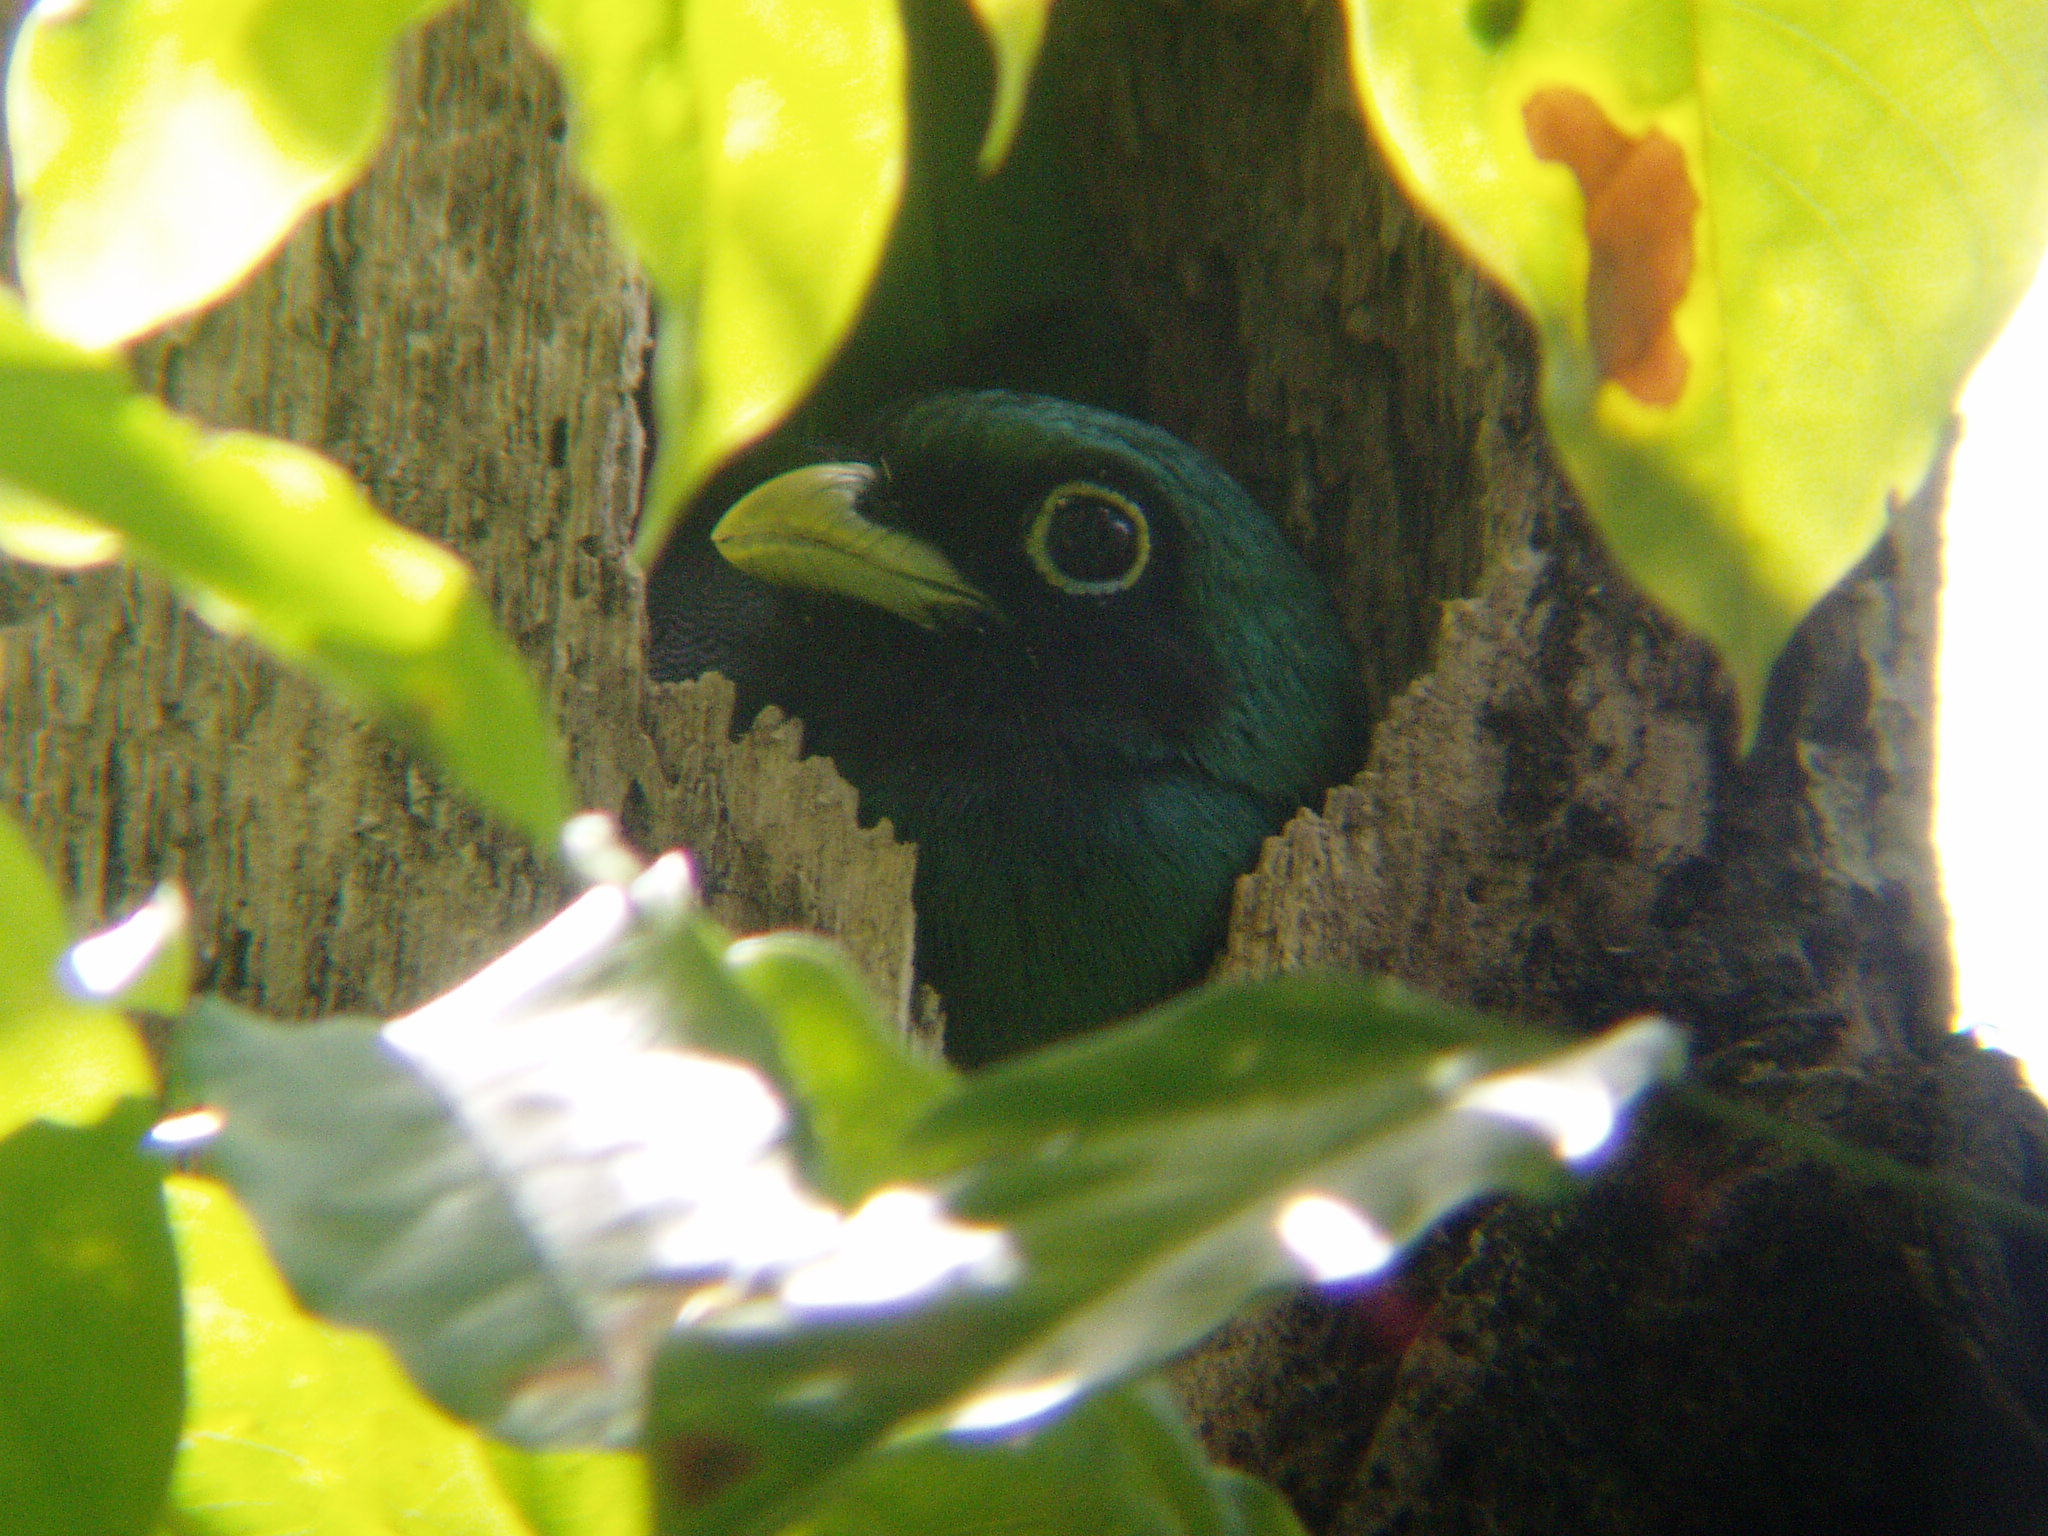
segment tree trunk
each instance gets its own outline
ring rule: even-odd
[[[271,432],[328,452],[362,480],[379,507],[462,553],[555,706],[584,803],[614,810],[645,847],[690,846],[714,911],[737,927],[819,925],[845,938],[884,1000],[908,1004],[912,854],[884,829],[858,829],[852,793],[823,762],[801,760],[798,727],[770,720],[731,740],[729,688],[645,680],[641,583],[624,555],[638,510],[645,446],[638,401],[649,336],[647,299],[568,167],[560,87],[500,3],[465,4],[400,51],[393,137],[361,186],[307,222],[244,290],[141,350],[142,380],[202,422]],[[447,985],[553,910],[564,892],[559,871],[443,791],[380,734],[251,646],[213,635],[149,577],[103,570],[53,581],[0,648],[0,775],[84,913],[95,919],[137,901],[159,878],[182,878],[196,897],[207,986],[283,1014],[402,1010]]]
[[[1605,562],[1543,445],[1525,327],[1401,199],[1359,126],[1333,0],[1062,0],[1036,110],[1063,113],[1084,145],[1105,270],[1145,349],[1151,414],[1237,471],[1332,582],[1382,720],[1364,773],[1289,827],[1241,884],[1225,970],[1349,966],[1572,1030],[1653,1008],[1693,1026],[1702,1078],[1753,1104],[1941,1174],[2038,1201],[2048,1125],[2005,1062],[1949,1037],[1947,968],[1928,835],[1935,487],[1902,511],[1893,534],[1808,623],[1780,671],[1756,751],[1736,759],[1732,699],[1709,653],[1649,608]],[[1674,1107],[1650,1114],[1584,1196],[1554,1207],[1499,1202],[1452,1223],[1396,1279],[1362,1292],[1287,1300],[1242,1323],[1180,1373],[1212,1449],[1279,1482],[1315,1530],[1340,1532],[2024,1531],[2048,1525],[2042,1246],[1953,1205],[1906,1197]],[[839,933],[894,1007],[909,998],[911,851],[857,824],[852,793],[777,720],[731,736],[729,690],[646,680],[642,586],[623,557],[642,482],[646,298],[566,168],[560,94],[497,0],[471,0],[402,50],[394,136],[365,184],[304,227],[244,292],[143,349],[144,379],[202,420],[276,432],[334,454],[389,512],[464,553],[558,709],[584,799],[617,810],[643,846],[694,848],[714,907],[739,927],[797,922]],[[562,894],[555,869],[491,828],[312,686],[194,622],[149,578],[100,571],[35,582],[0,630],[0,777],[88,918],[114,913],[168,876],[194,891],[209,985],[276,1012],[393,1011],[420,1002],[544,915]]]
[[[1364,773],[1286,829],[1240,886],[1223,972],[1329,965],[1389,974],[1436,995],[1575,1031],[1654,1009],[1692,1027],[1698,1079],[1774,1114],[1957,1181],[2038,1202],[2048,1193],[2048,1120],[2007,1061],[1952,1035],[1945,925],[1930,844],[1938,474],[1859,570],[1810,617],[1777,672],[1757,747],[1739,760],[1732,696],[1711,655],[1640,598],[1599,549],[1536,428],[1529,333],[1403,203],[1354,109],[1334,3],[1179,6],[1105,0],[1068,19],[1065,109],[1092,130],[1094,206],[1128,306],[1149,337],[1154,415],[1221,459],[1273,506],[1329,576],[1380,699],[1417,677],[1381,719]],[[1314,1529],[1349,1533],[2010,1532],[2048,1530],[2048,1278],[2040,1239],[1975,1218],[1961,1202],[1909,1198],[1698,1114],[1654,1112],[1583,1196],[1557,1208],[1498,1202],[1451,1225],[1395,1280],[1360,1292],[1287,1301],[1240,1323],[1179,1373],[1214,1452],[1279,1482]]]

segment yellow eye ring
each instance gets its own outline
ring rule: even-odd
[[[1058,486],[1041,501],[1025,534],[1024,549],[1037,571],[1060,592],[1077,596],[1102,596],[1129,589],[1142,577],[1149,563],[1151,548],[1149,524],[1143,511],[1127,497],[1096,483],[1075,481]]]

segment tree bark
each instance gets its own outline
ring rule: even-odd
[[[1255,486],[1330,577],[1384,713],[1364,772],[1273,839],[1238,891],[1224,974],[1329,966],[1390,974],[1433,994],[1576,1032],[1655,1010],[1691,1027],[1698,1080],[1780,1117],[1939,1176],[2038,1203],[2048,1194],[2048,1121],[2007,1060],[1953,1035],[1945,927],[1930,840],[1938,473],[1859,570],[1810,617],[1777,672],[1757,747],[1738,758],[1733,697],[1711,654],[1639,597],[1598,548],[1535,423],[1533,347],[1526,329],[1402,201],[1353,104],[1336,5],[1099,2],[1067,15],[1064,105],[1098,146],[1091,193],[1126,304],[1149,338],[1153,411]],[[2037,1236],[1977,1217],[1961,1199],[1915,1199],[1794,1151],[1784,1137],[1669,1107],[1650,1115],[1582,1197],[1553,1208],[1499,1202],[1451,1224],[1395,1280],[1348,1294],[1292,1299],[1240,1323],[1178,1373],[1213,1452],[1278,1481],[1314,1529],[1335,1532],[2033,1531],[2048,1528],[2048,1254]]]
[[[1543,446],[1527,329],[1398,194],[1358,121],[1333,0],[1062,0],[1035,110],[1064,113],[1086,157],[1104,268],[1145,349],[1151,415],[1230,466],[1280,518],[1335,590],[1380,722],[1365,771],[1273,841],[1241,887],[1223,969],[1240,974],[1323,964],[1391,973],[1434,993],[1577,1031],[1653,1008],[1694,1028],[1700,1078],[1750,1103],[1941,1175],[2040,1202],[2048,1127],[2006,1062],[1948,1036],[1948,974],[1928,834],[1935,486],[1902,511],[1893,533],[1803,629],[1779,674],[1756,751],[1735,757],[1732,700],[1711,656],[1642,601],[1605,561]],[[1213,1450],[1280,1483],[1315,1530],[1337,1532],[2023,1531],[2048,1525],[2048,1290],[2038,1241],[1671,1106],[1649,1115],[1581,1197],[1550,1207],[1498,1202],[1449,1224],[1392,1282],[1342,1295],[1288,1299],[1245,1321],[1180,1373]],[[617,810],[645,847],[692,846],[714,908],[741,928],[793,922],[838,933],[899,1011],[909,996],[911,851],[857,821],[852,793],[773,718],[733,736],[723,685],[647,682],[642,586],[623,556],[642,482],[646,297],[567,169],[560,92],[497,0],[470,0],[401,51],[394,136],[363,185],[305,225],[244,292],[142,349],[142,377],[202,420],[280,433],[335,455],[389,512],[464,553],[558,710],[585,801]],[[562,894],[554,865],[485,824],[370,728],[249,646],[206,631],[149,578],[109,570],[18,585],[0,634],[0,784],[91,921],[177,876],[196,896],[207,985],[278,1013],[395,1012],[443,987],[546,913]]]
[[[242,291],[140,349],[138,373],[173,405],[210,424],[268,431],[328,452],[358,477],[381,508],[462,553],[556,709],[582,800],[617,812],[643,847],[691,847],[713,911],[740,929],[815,925],[843,937],[882,998],[901,1011],[909,998],[911,849],[855,823],[853,794],[824,762],[802,760],[796,724],[766,720],[732,740],[729,688],[646,681],[641,585],[625,554],[638,512],[645,440],[637,399],[648,348],[648,299],[569,168],[560,86],[500,3],[462,5],[400,50],[393,135],[363,184],[306,222]],[[207,631],[153,578],[113,569],[46,581],[0,645],[0,779],[89,922],[121,910],[162,878],[181,878],[195,895],[206,986],[286,1015],[404,1009],[454,981],[554,909],[564,888],[555,863],[487,824],[381,735],[254,647]]]

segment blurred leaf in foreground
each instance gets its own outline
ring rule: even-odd
[[[181,1536],[281,1536],[296,1531],[325,1536],[640,1536],[649,1526],[644,1475],[637,1457],[594,1453],[528,1454],[494,1444],[421,1398],[381,1340],[301,1313],[265,1252],[254,1225],[226,1190],[209,1180],[174,1175],[168,1191],[185,1288],[191,1403],[173,1482],[171,1529]]]
[[[685,861],[672,854],[625,882],[600,884],[529,939],[455,989],[379,1031],[359,1020],[280,1028],[211,1002],[195,1010],[179,1036],[180,1073],[190,1090],[226,1117],[212,1157],[269,1230],[296,1291],[324,1313],[385,1332],[416,1377],[444,1405],[525,1444],[629,1443],[638,1431],[648,1361],[659,1338],[691,1295],[786,1271],[837,1247],[846,1222],[813,1183],[858,1192],[881,1177],[880,1151],[851,1115],[851,1095],[876,1095],[883,1124],[929,1102],[933,1069],[877,1058],[902,1049],[849,1003],[850,972],[822,968],[802,948],[760,951],[729,968],[723,936],[696,910]],[[838,1104],[832,1114],[792,1115],[792,1082]],[[785,1026],[778,1036],[757,998],[771,1002]]]
[[[146,1101],[128,1100],[95,1126],[30,1122],[0,1141],[0,1532],[7,1536],[141,1536],[154,1527],[169,1479],[182,1408],[178,1282],[157,1167],[138,1147],[154,1111]]]
[[[1108,1392],[1027,1436],[984,1442],[936,1438],[880,1454],[858,1468],[798,1529],[806,1536],[950,1536],[973,1530],[1000,1531],[1010,1536],[1300,1536],[1301,1527],[1278,1494],[1259,1480],[1208,1464],[1169,1392],[1153,1386]]]
[[[691,908],[678,855],[624,882],[601,884],[531,939],[442,998],[378,1031],[358,1022],[283,1029],[207,1007],[189,1020],[180,1060],[195,1091],[226,1116],[213,1160],[264,1223],[297,1290],[323,1312],[380,1329],[439,1401],[530,1444],[629,1440],[645,1428],[667,1530],[771,1533],[831,1505],[884,1445],[1006,1435],[1170,1359],[1262,1290],[1374,1274],[1438,1216],[1486,1192],[1558,1190],[1564,1163],[1600,1148],[1629,1097],[1679,1066],[1676,1032],[1650,1019],[1572,1044],[1357,980],[1298,980],[1205,990],[1125,1026],[961,1080],[913,1063],[802,945],[729,949]],[[855,1103],[872,1094],[881,1126],[859,1127]]]
[[[221,295],[280,242],[302,213],[343,189],[362,172],[381,138],[389,110],[388,55],[396,38],[447,0],[360,0],[345,6],[306,0],[91,0],[40,0],[22,24],[6,81],[7,129],[19,212],[18,265],[33,315],[47,329],[89,349],[116,345]]]
[[[60,896],[12,816],[0,813],[0,907],[8,919],[0,925],[0,1137],[37,1118],[76,1126],[100,1121],[123,1097],[154,1095],[156,1077],[135,1029],[113,1009],[72,994],[60,982],[67,932]]]
[[[649,559],[690,494],[729,452],[770,429],[812,383],[850,328],[877,267],[900,195],[906,151],[902,22],[890,0],[610,0],[604,5],[528,0],[536,30],[560,62],[571,93],[578,159],[652,277],[662,303],[655,390],[660,419],[657,459],[646,500],[638,549]]]
[[[31,499],[0,497],[0,544],[27,553],[5,530],[10,509],[31,512],[45,528],[52,506],[120,538],[131,555],[169,577],[209,621],[231,633],[247,632],[387,714],[399,732],[416,737],[461,785],[488,807],[537,839],[552,838],[569,802],[552,729],[519,660],[493,624],[464,565],[447,551],[383,517],[348,476],[326,458],[284,441],[238,432],[204,432],[130,387],[119,368],[36,331],[0,293],[0,484]]]
[[[0,1532],[7,1536],[138,1535],[153,1526],[163,1497],[183,1406],[178,1284],[156,1165],[138,1147],[156,1089],[154,1072],[136,1031],[114,1005],[182,1008],[191,962],[184,898],[167,887],[115,928],[69,947],[60,897],[11,815],[0,818],[0,1076]]]
[[[2048,239],[2048,10],[2030,0],[1783,0],[1779,4],[1702,6],[1683,0],[1473,0],[1468,4],[1347,0],[1355,74],[1368,112],[1406,184],[1533,314],[1542,338],[1544,416],[1589,509],[1626,567],[1656,598],[1715,642],[1732,670],[1752,730],[1771,663],[1803,615],[1869,548],[1886,524],[1888,499],[1911,494],[1934,462],[1962,380],[2019,299]]]
[[[727,950],[723,960],[737,986],[772,1020],[785,1077],[811,1128],[810,1173],[823,1194],[849,1205],[889,1181],[914,1172],[905,1160],[904,1133],[955,1087],[956,1075],[940,1062],[922,1060],[905,1050],[893,1023],[883,1018],[862,978],[836,944],[816,935],[786,931],[739,940]]]
[[[1052,0],[968,0],[986,34],[995,62],[995,95],[978,161],[983,175],[993,174],[1002,164],[1020,128],[1037,59],[1044,40]]]
[[[196,961],[190,926],[191,907],[180,886],[166,882],[137,909],[113,925],[73,944],[65,953],[59,972],[68,993],[111,1007],[174,1016],[183,1012],[189,1002]]]
[[[889,1287],[916,1251],[909,1241],[829,1253],[775,1281],[689,1311],[658,1358],[648,1436],[666,1530],[689,1533],[778,1531],[877,1447],[926,1434],[989,1435],[1027,1425],[1091,1392],[1149,1370],[1203,1337],[1255,1294],[1307,1278],[1335,1282],[1378,1272],[1438,1217],[1483,1193],[1558,1191],[1563,1161],[1590,1155],[1610,1137],[1624,1102],[1680,1065],[1676,1031],[1644,1019],[1575,1045],[1355,979],[1295,980],[1205,989],[1132,1023],[971,1076],[912,1133],[912,1146],[954,1174],[939,1181],[946,1218],[1004,1235],[1017,1257],[1009,1274],[971,1273],[909,1299]]]

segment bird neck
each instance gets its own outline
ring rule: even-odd
[[[864,802],[917,844],[918,974],[938,989],[947,1006],[947,1053],[960,1065],[977,1066],[1129,1014],[1198,979],[1222,934],[1233,876],[1250,863],[1275,817],[1253,797],[1185,771],[1115,779],[1066,771],[1052,776],[875,778]]]

